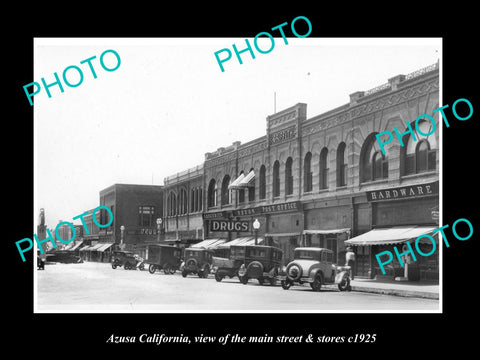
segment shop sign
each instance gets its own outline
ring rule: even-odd
[[[138,229],[127,230],[127,234],[132,235],[156,235],[157,233],[157,232],[156,228],[136,228]]]
[[[301,208],[299,200],[294,202],[291,202],[257,207],[253,208],[243,209],[237,210],[233,210],[232,213],[233,216],[244,216],[255,215],[260,214],[275,213],[294,210],[298,210]]]
[[[228,213],[225,211],[220,211],[222,212],[207,213],[203,213],[203,219],[213,219],[224,218],[228,218]]]
[[[248,221],[241,221],[221,220],[211,220],[209,221],[210,225],[210,231],[214,232],[216,231],[239,232],[249,232],[250,230],[250,222]]]
[[[367,191],[367,201],[377,201],[409,198],[420,197],[428,195],[438,195],[439,182],[437,180],[436,182],[421,184],[386,189],[371,191]]]

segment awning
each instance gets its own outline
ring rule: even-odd
[[[230,185],[229,183],[228,189],[233,189],[238,188],[238,184],[245,178],[245,174],[243,173],[241,173]]]
[[[226,242],[226,240],[224,239],[207,239],[205,240],[204,240],[191,246],[193,248],[200,248],[211,249],[215,248],[220,245]]]
[[[88,245],[80,249],[78,250],[80,251],[85,251],[92,250],[90,249],[94,246],[88,246]]]
[[[83,241],[80,241],[70,248],[67,250],[74,251],[80,247],[83,243]]]
[[[345,241],[345,244],[349,245],[360,246],[382,245],[402,243],[412,239],[416,239],[418,236],[431,233],[436,229],[435,227],[421,226],[396,226],[398,227],[380,228],[374,229],[368,232]],[[430,243],[430,241],[426,239],[421,239],[419,243]]]
[[[102,252],[108,249],[115,244],[113,243],[103,243],[102,246],[95,250]]]
[[[235,186],[238,188],[250,187],[254,186],[255,172],[252,170]]]
[[[253,237],[244,237],[240,238],[237,238],[228,242],[222,244],[216,247],[220,249],[224,248],[228,248],[233,245],[254,245],[255,243],[255,238]],[[258,237],[257,240],[257,244],[262,244],[264,240],[264,238],[262,237]]]
[[[335,234],[346,233],[350,233],[350,228],[345,228],[343,229],[322,230],[313,230],[315,229],[309,230],[310,229],[303,230],[303,234],[325,234],[323,235],[330,234]]]
[[[292,233],[267,233],[266,232],[265,237],[293,237],[301,235],[301,233],[299,232],[296,232]]]
[[[62,249],[65,251],[70,251],[73,246],[74,248],[75,244],[74,242],[68,244]]]

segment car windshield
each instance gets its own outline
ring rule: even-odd
[[[199,258],[201,256],[201,252],[193,251],[186,251],[185,256],[188,257],[192,257]]]
[[[296,250],[295,253],[295,259],[299,259],[316,260],[320,260],[320,252],[315,251],[301,250]]]

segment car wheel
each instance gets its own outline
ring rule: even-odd
[[[127,261],[124,265],[124,269],[127,270],[129,270],[130,269],[130,265]]]
[[[223,276],[219,274],[217,273],[219,272],[215,273],[215,279],[217,282],[221,282],[223,280]]]
[[[115,264],[110,265],[112,266],[112,269],[116,269],[117,267],[117,265]]]
[[[239,276],[240,282],[245,285],[246,284],[248,283],[248,279],[247,275],[243,276]]]
[[[282,280],[281,283],[281,285],[284,290],[288,290],[291,286],[292,284],[291,282],[286,280]]]
[[[186,278],[185,277],[187,276],[187,272],[186,271],[182,271],[182,277]]]
[[[172,267],[170,270],[170,274],[172,275],[175,274],[176,270],[176,269]]]
[[[310,284],[311,287],[313,291],[320,291],[323,281],[323,277],[321,274],[317,274],[315,277],[314,281],[311,283]]]
[[[169,263],[165,264],[163,268],[164,274],[168,275],[171,274],[171,267]]]
[[[150,264],[149,267],[149,272],[152,274],[154,274],[156,270],[156,266],[152,264]]]
[[[140,270],[144,270],[145,268],[144,264],[142,263],[139,267]]]
[[[198,273],[197,272],[199,278],[203,278],[203,271],[199,270]]]
[[[350,278],[347,276],[346,275],[338,285],[339,290],[341,291],[345,291],[349,289],[350,287]]]

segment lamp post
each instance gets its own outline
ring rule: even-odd
[[[157,228],[158,242],[160,242],[160,238],[161,226],[163,221],[162,218],[157,218],[156,220]]]
[[[255,219],[253,223],[253,226],[255,234],[255,245],[257,245],[258,237],[258,231],[260,227],[260,221],[259,223],[258,219]]]
[[[124,234],[125,226],[123,225],[120,226],[121,234],[120,249],[123,250],[124,248]]]

